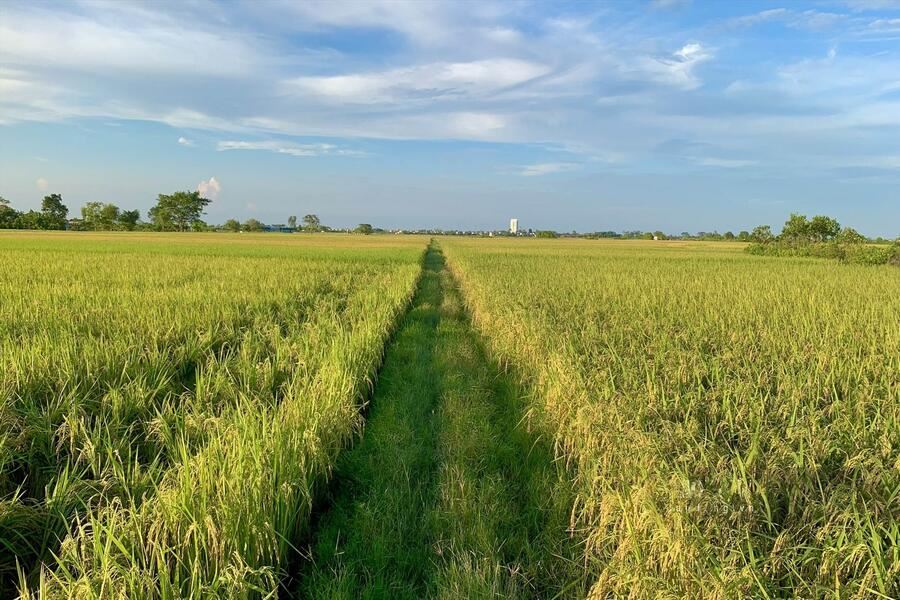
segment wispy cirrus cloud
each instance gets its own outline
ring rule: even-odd
[[[758,164],[758,162],[754,160],[734,159],[711,157],[691,157],[699,165],[705,166],[727,168],[739,168],[753,166]]]
[[[695,75],[695,70],[698,65],[711,59],[714,55],[713,51],[696,42],[692,42],[685,45],[668,56],[647,58],[643,59],[641,64],[646,73],[659,82],[669,84],[687,90],[695,89],[701,85],[701,80]]]
[[[247,133],[413,139],[463,139],[520,142],[578,142],[576,122],[573,101],[591,98],[606,86],[658,86],[690,90],[701,85],[696,66],[712,57],[701,42],[670,46],[669,51],[629,47],[643,38],[605,42],[592,18],[516,14],[526,8],[489,0],[476,6],[452,2],[402,3],[375,0],[365,3],[328,2],[282,3],[281,8],[296,18],[273,22],[270,12],[251,5],[204,4],[207,14],[198,6],[187,5],[160,9],[154,5],[84,3],[48,8],[44,5],[12,4],[0,14],[0,33],[15,32],[0,41],[0,68],[16,71],[9,78],[0,73],[0,88],[16,92],[0,95],[0,122],[47,121],[94,117],[153,121],[180,128]],[[298,49],[282,38],[296,31],[314,31],[329,35],[356,28],[395,31],[421,50],[422,61],[368,59],[324,47]],[[263,22],[272,29],[265,36],[237,24]],[[303,58],[320,53],[320,61]],[[457,42],[465,31],[467,44]],[[205,94],[192,93],[200,85]]]
[[[265,151],[299,157],[334,156],[365,156],[364,152],[340,147],[333,144],[324,143],[308,144],[302,144],[280,141],[238,141],[231,140],[218,142],[217,151],[231,151],[235,150],[252,151]]]
[[[728,19],[723,24],[726,28],[733,29],[748,28],[767,23],[780,23],[787,27],[798,29],[821,30],[831,28],[848,19],[848,15],[840,13],[820,11],[815,9],[801,10],[796,10],[789,8],[779,7],[765,10],[754,13]]]
[[[900,32],[900,18],[884,18],[871,21],[868,25],[868,29],[874,32],[881,33],[889,33]]]
[[[541,176],[578,170],[581,166],[576,163],[556,162],[554,163],[540,163],[525,165],[519,168],[517,174],[522,176],[529,177]]]
[[[839,2],[827,13],[821,5],[792,3],[732,19],[710,16],[695,4],[678,3],[689,26],[665,19],[647,3],[641,16],[611,7],[602,11],[486,0],[476,5],[453,2],[295,2],[275,0],[265,5],[209,2],[171,6],[90,2],[56,5],[9,2],[0,13],[0,123],[94,118],[156,122],[184,131],[178,144],[190,145],[196,129],[217,133],[219,151],[254,150],[299,157],[360,155],[347,140],[452,140],[584,148],[586,156],[617,157],[616,169],[639,163],[650,170],[664,160],[688,160],[684,155],[660,158],[653,149],[666,138],[695,137],[719,148],[735,137],[747,141],[747,154],[699,154],[701,166],[747,167],[761,155],[815,163],[819,154],[845,154],[849,142],[885,145],[895,116],[897,60],[890,53],[856,49],[843,36],[858,35],[861,28],[890,34],[897,18],[891,13],[843,13]],[[776,56],[748,29],[765,22],[784,24],[785,36],[804,35],[836,49],[833,55],[810,56],[804,45],[790,60]],[[504,162],[563,165],[551,155]],[[528,177],[561,171],[568,167],[521,168]]]
[[[433,63],[378,72],[358,73],[320,77],[300,77],[284,82],[285,88],[299,94],[311,94],[332,102],[365,103],[391,102],[399,99],[416,100],[432,100],[448,96],[454,99],[477,97],[527,82],[549,73],[550,68],[537,62],[505,58],[495,58],[469,62]]]

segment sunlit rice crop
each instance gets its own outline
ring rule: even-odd
[[[572,509],[574,534],[583,540],[585,568],[593,579],[592,597],[698,598],[773,597],[887,598],[900,596],[900,279],[894,267],[843,265],[828,261],[747,256],[736,245],[630,242],[445,239],[442,244],[473,313],[494,354],[516,368],[534,391],[531,425],[555,438],[557,454],[568,466],[578,499]]]
[[[361,404],[380,360],[383,345],[414,289],[426,240],[337,236],[84,235],[0,234],[0,539],[0,595],[40,592],[42,597],[259,597],[275,592],[294,543],[305,525],[316,489],[359,425]]]

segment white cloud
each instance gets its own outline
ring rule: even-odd
[[[186,146],[193,146],[194,142],[191,140],[182,136],[178,138],[177,142],[181,145]]]
[[[62,68],[91,73],[114,70],[130,73],[187,73],[231,78],[252,72],[260,57],[253,46],[238,35],[223,36],[201,27],[194,27],[166,14],[147,10],[116,12],[117,5],[109,2],[91,16],[84,16],[64,10],[44,9],[40,4],[18,9],[7,6],[0,14],[0,55],[5,63],[14,65]]]
[[[513,3],[485,1],[476,3],[438,0],[421,1],[373,0],[341,2],[330,0],[307,0],[300,2],[289,0],[271,0],[263,5],[266,10],[259,13],[278,14],[280,23],[284,26],[301,30],[314,30],[343,28],[376,29],[396,31],[418,45],[431,48],[442,46],[457,47],[461,39],[471,40],[473,31],[479,23],[490,24],[501,16],[520,8]],[[294,19],[283,19],[285,13],[297,17]],[[277,3],[278,10],[272,10],[272,3]]]
[[[873,32],[882,33],[887,33],[900,32],[900,18],[890,18],[886,19],[882,18],[883,19],[877,19],[868,24],[868,29]]]
[[[41,177],[36,180],[36,188],[40,191],[47,191],[49,187],[49,183],[47,179]]]
[[[841,54],[784,64],[771,55],[767,40],[718,26],[683,29],[671,21],[621,20],[615,5],[601,10],[560,10],[510,2],[394,2],[394,0],[281,2],[277,20],[270,4],[196,2],[173,5],[85,2],[48,8],[40,3],[14,3],[0,10],[0,123],[90,118],[152,121],[172,126],[176,132],[218,131],[219,150],[265,151],[298,157],[360,155],[337,140],[328,145],[284,140],[284,136],[315,136],[319,139],[466,140],[586,147],[595,156],[637,166],[661,140],[680,137],[709,142],[723,153],[695,151],[696,161],[683,153],[673,159],[726,168],[746,166],[738,157],[765,156],[767,169],[780,158],[817,165],[819,154],[841,155],[849,145],[873,144],[859,153],[874,155],[890,143],[899,114],[896,101],[898,62],[894,54],[864,53],[845,36],[890,31],[896,14],[847,16],[794,9],[792,3],[741,18],[746,26],[773,19],[789,27],[825,27],[829,22],[845,29],[794,49],[841,47]],[[355,35],[357,29],[400,32],[403,51],[365,52],[352,48],[330,49],[318,42]],[[521,171],[531,176],[572,169],[537,157]],[[717,56],[714,43],[729,49],[716,69],[702,69]],[[738,70],[743,78],[722,92],[723,77]],[[328,36],[296,36],[297,31],[326,31]],[[315,47],[298,50],[298,38]],[[255,28],[265,30],[264,37],[246,33]]]
[[[776,8],[761,11],[753,14],[737,17],[730,19],[726,22],[726,26],[734,28],[738,28],[751,27],[755,25],[784,17],[791,13],[785,8]]]
[[[500,44],[516,44],[525,40],[524,35],[518,30],[514,28],[498,26],[496,27],[486,28],[483,32],[484,36],[491,41]]]
[[[331,101],[365,104],[369,103],[390,102],[400,99],[431,99],[441,97],[457,98],[479,96],[528,82],[549,72],[549,68],[537,63],[516,59],[497,58],[466,62],[449,63],[445,62],[427,64],[378,72],[349,74],[320,77],[298,77],[285,82],[286,89],[301,95],[319,96]]]
[[[900,10],[900,0],[843,0],[844,4],[853,10],[857,11],[880,10],[891,9]]]
[[[574,163],[555,162],[557,163],[540,163],[522,166],[518,173],[519,175],[529,177],[536,176],[540,176],[557,173],[566,172],[577,170],[580,166]]]
[[[507,124],[506,119],[500,115],[485,113],[473,113],[468,112],[451,115],[449,121],[450,126],[449,131],[455,132],[457,137],[471,137],[476,139],[486,137],[493,132],[503,129]]]
[[[800,14],[788,24],[794,27],[800,27],[813,30],[819,30],[831,28],[848,17],[842,14],[826,12],[822,12],[814,10],[807,10]]]
[[[692,159],[699,164],[705,166],[728,168],[741,168],[756,165],[758,161],[751,160],[729,159],[710,157],[696,157]]]
[[[753,14],[732,18],[725,22],[725,26],[729,28],[747,28],[769,22],[778,21],[789,27],[813,30],[821,30],[833,27],[848,17],[844,14],[809,10],[799,12],[783,8],[768,9]]]
[[[244,150],[260,150],[300,157],[310,157],[327,155],[342,156],[364,156],[364,152],[341,148],[335,145],[326,143],[308,144],[302,144],[279,141],[220,141],[217,145],[217,151]]]
[[[214,177],[211,177],[207,180],[202,181],[197,185],[197,190],[201,196],[212,200],[216,199],[221,190],[220,182]]]
[[[714,53],[699,43],[688,43],[678,50],[672,53],[671,57],[644,58],[639,64],[644,72],[656,81],[689,90],[699,87],[701,83],[694,73],[696,66],[712,58]]]
[[[851,157],[847,158],[841,162],[841,166],[865,167],[870,168],[896,170],[900,170],[900,155],[889,155],[887,156],[873,156],[859,157],[855,158]]]

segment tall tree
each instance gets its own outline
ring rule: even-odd
[[[140,220],[140,211],[136,210],[127,210],[119,212],[118,221],[118,226],[127,231],[132,231],[136,229],[138,221]]]
[[[51,194],[43,198],[41,210],[41,228],[45,229],[62,230],[66,228],[67,221],[68,209],[62,202],[62,198],[60,194]]]
[[[43,212],[30,210],[27,212],[19,213],[16,220],[15,228],[22,229],[28,229],[32,230],[37,229],[46,229]]]
[[[810,238],[814,241],[829,241],[834,239],[841,231],[841,227],[838,221],[833,218],[821,215],[816,215],[810,221],[808,227]]]
[[[226,231],[237,232],[241,231],[241,226],[240,222],[235,219],[229,219],[224,223],[223,227]]]
[[[861,244],[866,242],[866,238],[854,229],[849,227],[844,227],[837,235],[835,239],[840,243],[845,244]]]
[[[169,195],[159,194],[157,203],[148,213],[153,224],[158,230],[170,230],[187,231],[204,213],[204,209],[212,201],[202,197],[198,191],[180,191]]]
[[[319,231],[321,228],[321,224],[320,220],[318,216],[314,214],[308,214],[303,217],[304,229],[308,231]]]
[[[750,239],[755,242],[760,243],[764,243],[772,241],[774,237],[770,225],[761,225],[754,228],[750,234]]]
[[[781,238],[790,241],[800,242],[809,240],[810,235],[810,224],[805,215],[792,213],[783,226],[781,234]]]
[[[16,228],[18,224],[17,222],[19,214],[16,210],[11,207],[9,201],[1,196],[0,199],[0,229],[9,229]]]
[[[109,231],[116,228],[120,215],[120,210],[115,204],[96,202],[88,202],[82,207],[81,211],[84,227],[88,229]]]
[[[297,217],[292,215],[288,217],[288,226],[292,229],[296,229],[297,223]]]
[[[256,219],[251,218],[244,223],[242,227],[243,230],[249,232],[255,232],[262,231],[265,225]]]

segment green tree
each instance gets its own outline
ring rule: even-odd
[[[1,196],[0,198],[0,229],[12,229],[17,227],[17,222],[19,218],[19,213],[11,207],[9,201]]]
[[[862,244],[866,242],[866,238],[854,229],[849,227],[845,227],[837,234],[836,239],[840,244]]]
[[[727,231],[723,236],[725,240],[732,241],[736,238],[735,234],[731,231]]]
[[[758,243],[767,243],[773,241],[774,237],[770,225],[760,225],[753,229],[750,235],[751,240]]]
[[[782,228],[781,238],[787,241],[798,242],[808,241],[811,233],[810,227],[810,223],[805,215],[792,213]]]
[[[154,226],[158,230],[170,230],[185,231],[189,229],[194,222],[200,220],[206,206],[212,201],[202,197],[198,191],[180,191],[169,195],[159,194],[157,203],[148,213]]]
[[[359,233],[367,235],[372,234],[374,230],[372,225],[367,223],[362,223],[357,226],[354,230],[355,233]]]
[[[746,242],[751,240],[751,234],[745,230],[743,230],[738,233],[737,238],[740,241]]]
[[[19,213],[16,221],[15,228],[22,229],[45,229],[44,222],[43,213],[31,210],[26,213]]]
[[[833,240],[841,231],[841,227],[839,223],[836,219],[821,215],[818,215],[813,217],[808,226],[809,235],[812,240],[821,242]]]
[[[223,229],[227,231],[234,232],[238,232],[241,230],[241,226],[240,222],[235,219],[228,219],[223,225]]]
[[[256,219],[251,218],[246,221],[245,222],[242,227],[243,230],[249,232],[256,232],[264,230],[264,224]]]
[[[548,230],[538,230],[535,234],[537,238],[557,238],[559,237],[556,231]]]
[[[297,217],[292,215],[288,217],[288,226],[292,229],[296,229],[297,225]]]
[[[89,202],[81,208],[83,225],[86,229],[101,230],[113,230],[117,226],[120,215],[120,209],[113,204],[104,204],[100,202]]]
[[[51,194],[43,198],[39,223],[39,228],[55,230],[65,230],[67,222],[68,208],[64,205],[60,194]]]
[[[138,222],[140,219],[140,211],[135,209],[136,210],[126,210],[120,212],[117,221],[120,228],[127,231],[134,231],[137,227]]]
[[[303,229],[307,231],[315,232],[321,230],[321,224],[320,220],[318,216],[314,214],[308,214],[303,217]]]

